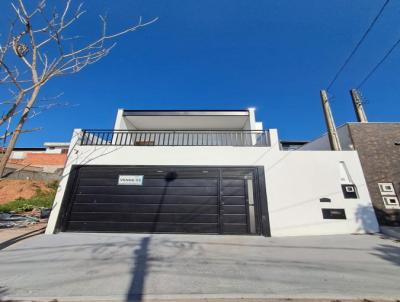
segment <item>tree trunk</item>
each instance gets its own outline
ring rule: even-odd
[[[12,136],[4,154],[0,162],[0,179],[4,174],[5,169],[8,161],[14,148],[23,127],[29,115],[29,113],[32,107],[36,100],[38,94],[40,90],[41,86],[37,86],[33,91],[31,96],[25,108],[24,109],[20,119],[19,120],[17,125],[13,132]]]
[[[0,118],[0,126],[3,124],[14,115],[18,107],[22,101],[25,94],[25,91],[20,91],[17,96],[15,101],[10,109],[5,115]]]

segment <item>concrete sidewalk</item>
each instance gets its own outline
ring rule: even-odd
[[[18,243],[0,251],[0,300],[9,298],[43,300],[104,300],[162,299],[243,298],[301,298],[332,299],[398,299],[400,295],[400,244],[388,239],[383,239],[376,235],[332,236],[276,238],[241,236],[175,235],[103,234],[62,233],[55,235],[40,235]]]
[[[28,225],[27,227],[15,228],[0,229],[0,250],[1,250],[18,242],[40,234],[44,233],[48,221],[42,221],[36,224]]]

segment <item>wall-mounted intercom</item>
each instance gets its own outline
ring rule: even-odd
[[[358,195],[356,186],[353,184],[342,184],[342,189],[344,197],[344,198],[349,199],[354,199],[358,198]]]

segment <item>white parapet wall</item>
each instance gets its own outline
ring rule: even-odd
[[[166,147],[158,146],[79,146],[80,129],[74,131],[65,171],[56,196],[46,232],[48,234],[54,233],[68,178],[72,165],[138,165],[203,166],[263,166],[265,171],[268,209],[270,222],[271,236],[292,236],[367,233],[379,232],[379,228],[375,216],[358,156],[356,151],[327,152],[323,151],[280,151],[278,146],[279,142],[273,138],[277,135],[272,135],[272,147],[238,147],[216,146],[193,147],[187,146]],[[359,199],[345,199],[342,192],[340,177],[340,162],[345,164],[353,182],[357,187]],[[329,220],[322,217],[321,208],[338,208],[345,209],[347,220]],[[319,198],[331,198],[331,203],[321,203]]]

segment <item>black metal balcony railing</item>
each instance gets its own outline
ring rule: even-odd
[[[151,130],[147,131],[123,130],[83,130],[81,142],[81,145],[107,146],[263,146],[261,147],[269,146],[268,132],[263,130],[259,131],[211,131],[207,130],[203,131],[181,130]]]

